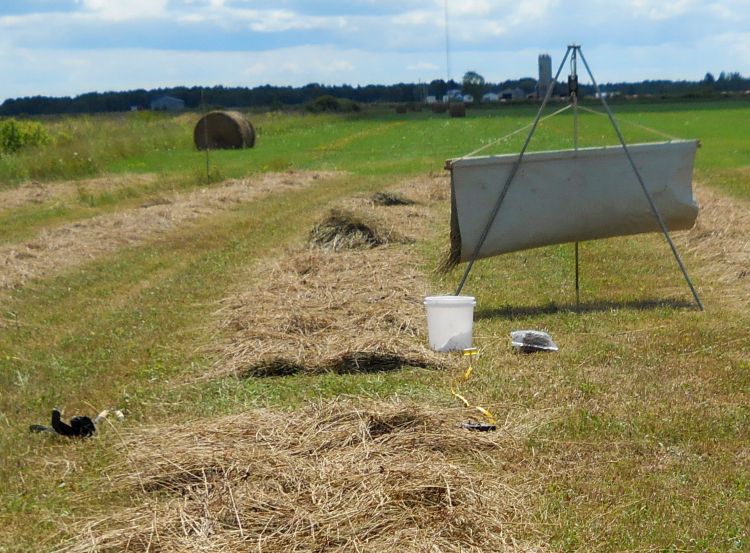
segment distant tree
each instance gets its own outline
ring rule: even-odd
[[[442,98],[446,93],[448,89],[447,83],[442,79],[436,79],[431,81],[428,88],[428,94],[434,96],[438,98]]]
[[[706,84],[712,84],[715,82],[715,78],[712,73],[708,72],[707,72],[704,77],[703,81],[702,82]]]
[[[484,90],[485,84],[485,80],[483,76],[474,71],[469,71],[464,74],[462,81],[462,87],[464,94],[469,94],[473,97],[475,102],[479,101]]]

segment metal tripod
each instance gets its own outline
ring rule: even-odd
[[[555,75],[547,89],[546,93],[517,159],[511,168],[498,198],[456,290],[455,295],[460,295],[462,290],[500,209],[509,189],[520,167],[529,144],[567,60],[571,56],[571,74],[569,78],[569,85],[574,112],[574,148],[578,151],[578,91],[577,58],[581,60],[622,146],[624,152],[663,234],[700,310],[705,309],[691,280],[663,219],[635,163],[621,131],[607,102],[605,97],[595,79],[579,45],[572,44],[567,47],[566,52]],[[579,285],[579,243],[575,242],[575,274],[576,304],[578,307],[580,298]]]

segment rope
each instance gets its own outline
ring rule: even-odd
[[[464,160],[465,159],[471,157],[484,150],[509,139],[517,134],[529,129],[534,124],[531,123],[514,131],[494,141],[484,145],[477,149],[460,157],[454,161]],[[566,111],[573,106],[569,104],[564,107],[540,119],[539,123]]]
[[[497,145],[530,128],[534,123],[529,124],[515,130],[510,133],[484,145],[452,161],[463,160],[473,156],[489,148]],[[620,119],[620,121],[667,139],[671,141],[683,139],[646,126],[638,123],[626,120]],[[572,108],[572,103],[567,105],[540,119],[540,123],[544,121],[560,114]],[[578,108],[583,111],[600,116],[607,117],[606,113],[583,106],[579,104]]]
[[[469,358],[469,365],[466,370],[451,382],[451,394],[462,402],[465,407],[478,411],[486,418],[491,425],[496,425],[497,423],[493,414],[488,410],[478,405],[472,406],[470,402],[460,393],[459,384],[467,382],[470,378],[474,371],[472,362],[472,358],[478,355],[478,351],[477,348],[470,348],[463,350],[463,355]]]
[[[638,123],[622,119],[619,119],[619,121],[652,133],[661,137],[666,138],[671,141],[678,140],[683,140],[682,138],[670,135],[661,131],[654,129]],[[579,109],[597,115],[608,117],[607,113],[596,110],[579,105]]]

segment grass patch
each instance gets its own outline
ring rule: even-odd
[[[410,311],[400,318],[381,311],[363,319],[374,327],[423,329],[421,295],[453,291],[461,269],[434,276],[448,221],[448,201],[430,218],[413,211],[424,205],[380,208],[370,200],[385,180],[439,169],[443,161],[528,123],[533,107],[485,112],[470,110],[463,120],[418,113],[405,116],[264,115],[252,120],[259,132],[258,151],[211,154],[217,175],[232,176],[278,168],[339,168],[353,171],[347,176],[243,204],[136,247],[130,247],[16,291],[0,312],[0,483],[0,517],[4,526],[0,550],[46,552],[87,518],[110,514],[178,493],[195,510],[202,505],[199,487],[187,487],[171,472],[162,480],[147,471],[159,468],[153,452],[180,445],[180,466],[216,469],[205,474],[214,492],[225,489],[221,467],[188,451],[197,434],[183,420],[204,422],[210,439],[232,419],[279,433],[291,416],[302,432],[309,430],[310,411],[288,412],[315,401],[349,396],[345,415],[372,401],[407,399],[432,423],[448,408],[461,407],[448,392],[456,371],[412,367],[373,371],[328,370],[310,375],[308,359],[275,354],[283,361],[262,378],[215,373],[218,347],[232,332],[216,329],[218,300],[240,292],[245,316],[267,310],[279,316],[260,330],[279,334],[279,347],[321,346],[319,331],[339,321],[350,326],[351,340],[365,339],[357,325],[322,308],[316,320],[296,303],[268,303],[313,273],[298,264],[295,274],[282,264],[277,274],[258,272],[257,263],[302,246],[309,228],[344,196],[365,194],[360,204],[425,224],[409,232],[420,240],[405,247],[404,257],[384,257],[378,272],[359,257],[334,258],[320,292],[365,290],[356,300],[368,305],[395,290],[408,290]],[[741,249],[720,252],[721,238],[740,244],[748,204],[734,200],[737,217],[727,218],[727,203],[704,211],[713,217],[696,233],[676,237],[708,310],[698,313],[662,238],[658,234],[585,243],[581,249],[582,306],[575,306],[573,246],[549,247],[480,261],[465,288],[478,299],[474,339],[482,352],[462,393],[520,431],[489,454],[450,457],[474,481],[492,481],[494,490],[524,490],[513,497],[518,518],[504,529],[517,541],[556,550],[742,551],[749,548],[750,351],[747,344],[750,310]],[[747,198],[748,149],[741,128],[749,113],[742,103],[614,107],[621,118],[704,143],[697,160],[698,176],[712,187]],[[116,191],[76,186],[58,213],[51,201],[4,214],[3,238],[8,244],[56,223],[158,199],[165,189],[158,184]],[[103,170],[159,172],[193,187],[205,159],[185,145],[165,148],[151,135],[138,148],[98,160]],[[26,433],[28,423],[45,422],[52,406],[64,407],[66,416],[115,406],[127,409],[126,421],[81,444]],[[388,457],[398,454],[388,448],[415,430],[392,412],[368,412],[361,422]],[[548,331],[561,349],[554,355],[517,355],[510,346],[509,332],[525,327]],[[138,465],[154,488],[114,487],[102,476],[118,466],[133,477],[121,441],[145,443]],[[544,124],[532,147],[569,147],[572,119],[568,115]],[[427,480],[436,495],[419,495],[416,504],[444,517],[446,485]],[[603,118],[593,115],[580,121],[589,142],[612,141]],[[407,356],[401,348],[377,353],[375,368],[397,368]],[[341,367],[372,366],[355,353],[338,350]],[[504,521],[497,501],[471,511]],[[408,267],[415,277],[396,282],[387,267]],[[233,438],[222,452],[230,456],[253,443]],[[651,139],[643,129],[624,125],[629,140]],[[443,467],[422,446],[412,449],[434,468]],[[388,247],[329,254],[338,256],[388,251]],[[516,151],[519,142],[510,140],[491,152]],[[458,408],[451,423],[462,421],[472,413]],[[240,532],[230,516],[222,531]],[[344,314],[352,298],[335,303]],[[17,185],[1,173],[6,191]],[[379,289],[372,274],[386,274]],[[237,366],[252,367],[246,358],[237,357]],[[174,511],[158,511],[168,522]],[[461,478],[447,482],[453,492]]]

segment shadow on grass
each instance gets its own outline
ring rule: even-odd
[[[551,303],[539,306],[506,306],[498,308],[484,309],[477,310],[475,314],[475,320],[496,319],[503,319],[510,320],[541,315],[549,315],[564,312],[579,313],[602,312],[625,309],[642,311],[668,308],[675,309],[697,308],[694,302],[678,299],[648,299],[644,300],[618,301],[599,301],[582,303],[578,305],[570,303],[566,304]]]
[[[263,361],[245,368],[238,373],[241,378],[254,377],[269,377],[288,376],[296,374],[308,374],[308,375],[329,373],[338,374],[374,373],[395,371],[406,367],[423,368],[431,368],[435,365],[417,356],[404,356],[388,353],[364,352],[355,351],[343,354],[327,361],[307,366],[301,363],[281,357]]]

